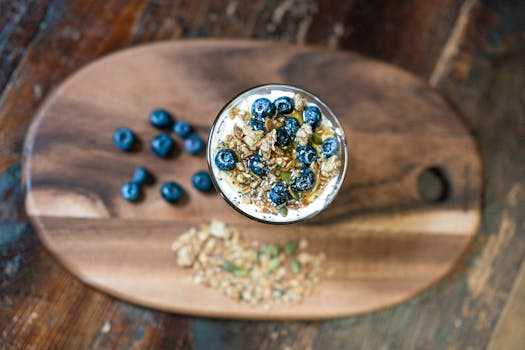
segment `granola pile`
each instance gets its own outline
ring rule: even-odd
[[[229,113],[229,117],[234,123],[233,132],[228,134],[219,142],[216,163],[224,174],[224,178],[238,189],[241,204],[254,204],[264,213],[287,215],[290,208],[296,210],[307,206],[320,196],[331,180],[340,173],[342,165],[337,135],[331,122],[322,116],[319,108],[305,99],[301,94],[295,94],[292,98],[284,96],[273,102],[275,106],[272,113],[269,106],[270,115],[260,117],[256,108],[252,105],[249,111],[234,106]],[[217,162],[221,152],[229,151],[229,160],[234,159],[229,168]],[[279,99],[288,99],[289,110],[280,113],[280,106],[276,104]],[[318,113],[317,120],[307,120],[312,112]]]
[[[267,308],[276,303],[298,303],[318,289],[323,262],[325,258],[324,254],[311,254],[306,252],[307,240],[290,241],[284,247],[277,244],[260,244],[256,241],[250,242],[244,241],[237,230],[218,220],[213,220],[210,224],[190,229],[173,242],[172,249],[177,256],[177,265],[192,269],[194,283],[218,290],[224,295],[237,301],[245,302],[254,305],[262,305]]]

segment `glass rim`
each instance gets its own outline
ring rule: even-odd
[[[280,225],[285,225],[303,222],[311,219],[325,210],[334,201],[343,185],[346,175],[348,164],[348,146],[346,136],[343,128],[336,114],[316,95],[309,91],[289,84],[279,83],[266,83],[248,88],[238,93],[225,103],[218,113],[211,125],[208,138],[206,154],[207,162],[211,180],[216,190],[219,194],[231,207],[244,216],[261,223]],[[311,96],[315,99],[315,103],[320,105],[329,113],[331,122],[335,124],[335,128],[341,130],[337,137],[342,145],[341,153],[343,164],[342,170],[339,174],[333,191],[328,197],[322,207],[306,216],[286,221],[273,221],[264,219],[250,214],[243,210],[226,195],[216,178],[212,163],[214,158],[212,154],[212,148],[211,141],[218,123],[225,110],[238,98],[246,93],[259,88],[271,88],[273,87],[277,88],[282,87],[296,91]]]

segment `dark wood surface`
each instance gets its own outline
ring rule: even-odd
[[[519,310],[523,310],[525,238],[524,234],[525,180],[525,113],[523,92],[525,88],[525,4],[518,0],[496,1],[451,0],[443,1],[285,1],[281,2],[201,1],[84,1],[80,2],[15,0],[0,2],[0,162],[3,172],[0,178],[0,344],[5,348],[110,348],[277,348],[350,348],[523,349],[525,317]],[[112,298],[85,286],[54,260],[36,237],[26,217],[20,180],[20,160],[24,136],[39,103],[68,75],[97,57],[127,46],[150,41],[180,38],[215,37],[262,38],[351,49],[394,63],[419,75],[440,91],[465,118],[478,142],[484,165],[485,188],[482,225],[468,252],[450,276],[420,296],[393,308],[365,315],[324,322],[257,322],[213,320],[180,316],[138,307]]]
[[[474,140],[460,118],[443,99],[422,80],[396,67],[348,52],[263,41],[223,40],[214,39],[158,43],[121,51],[87,66],[60,85],[41,107],[26,137],[23,167],[26,190],[26,210],[46,247],[71,271],[84,282],[132,302],[168,311],[219,317],[255,319],[317,319],[356,314],[391,306],[412,297],[438,280],[451,269],[477,232],[481,215],[481,164]],[[159,131],[148,124],[148,113],[156,106],[167,108],[180,119],[189,119],[198,134],[205,139],[218,112],[238,91],[273,81],[307,88],[325,101],[338,117],[350,142],[348,175],[334,203],[317,217],[303,224],[271,225],[255,222],[236,212],[217,194],[203,194],[193,188],[190,179],[195,172],[207,167],[204,155],[193,156],[180,151],[169,159],[160,159],[152,154],[147,144]],[[215,291],[193,284],[189,270],[177,267],[171,244],[180,234],[197,225],[210,222],[215,217],[239,229],[247,239],[270,243],[307,237],[310,249],[326,253],[325,271],[334,270],[335,274],[323,276],[321,292],[298,305],[284,305],[268,309],[235,302]],[[158,184],[146,190],[143,200],[135,205],[123,200],[119,193],[120,186],[130,178],[133,168],[144,163],[156,176]],[[136,152],[123,153],[113,145],[112,133],[121,126],[128,126],[140,136],[143,146]],[[174,206],[166,204],[159,195],[159,184],[170,180],[179,182],[188,193],[186,203]],[[428,201],[418,192],[418,180],[430,176],[430,168],[443,173],[439,200]]]

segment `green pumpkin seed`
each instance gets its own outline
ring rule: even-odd
[[[314,132],[311,136],[311,139],[313,143],[319,145],[323,143],[322,137],[315,133]]]
[[[271,260],[270,261],[268,265],[268,271],[272,272],[274,271],[281,266],[281,262],[280,258],[275,258]]]
[[[267,256],[269,255],[268,250],[269,252],[269,247],[270,245],[265,243],[261,245],[260,254],[263,255]]]
[[[278,208],[279,213],[284,217],[286,217],[288,214],[288,210],[286,206],[285,206]]]
[[[238,268],[240,269],[238,269],[234,271],[234,275],[238,277],[247,277],[248,275],[248,271],[244,269]]]
[[[291,261],[290,266],[291,271],[295,274],[299,274],[301,271],[301,263],[296,259],[295,259]]]
[[[299,200],[299,196],[298,192],[294,189],[290,187],[289,190],[290,195],[296,200]]]
[[[270,258],[274,258],[279,256],[282,250],[282,247],[278,245],[270,244],[262,244],[260,252],[261,255],[264,255]]]
[[[291,241],[287,243],[284,250],[286,255],[289,256],[293,255],[296,251],[298,247],[298,241]]]
[[[270,245],[269,248],[268,253],[270,258],[274,258],[279,256],[282,251],[282,250],[281,246],[274,244],[276,245]]]
[[[223,269],[223,270],[227,271],[231,273],[233,273],[237,270],[239,269],[236,265],[230,262],[225,262],[222,267]]]
[[[282,171],[281,170],[280,176],[283,181],[287,184],[291,184],[293,181],[292,176],[290,172]]]

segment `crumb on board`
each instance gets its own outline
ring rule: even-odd
[[[109,333],[111,329],[111,323],[109,321],[105,321],[105,322],[102,327],[100,331],[100,332],[106,334],[104,333]]]
[[[218,220],[214,220],[197,228],[191,228],[182,234],[172,245],[172,249],[177,257],[177,264],[182,267],[191,268],[193,273],[192,280],[196,284],[215,289],[231,299],[253,305],[261,305],[266,310],[276,303],[300,303],[306,297],[318,291],[322,270],[322,264],[325,259],[325,254],[313,254],[305,251],[309,243],[304,239],[290,241],[284,245],[244,241],[238,230]]]

